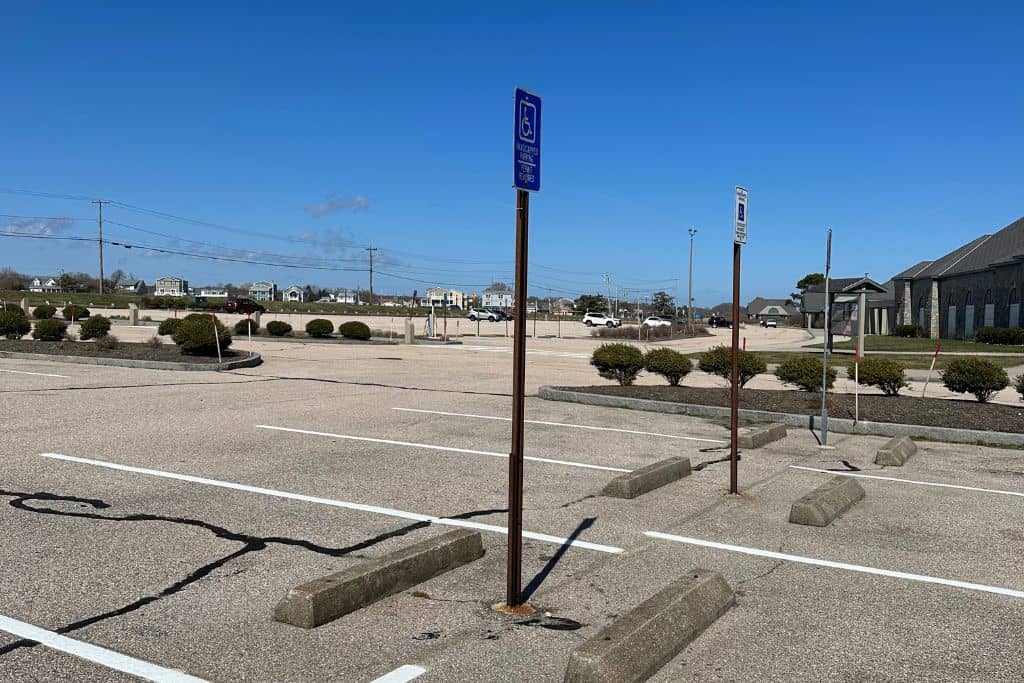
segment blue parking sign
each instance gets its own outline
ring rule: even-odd
[[[537,192],[540,188],[540,152],[541,130],[541,97],[517,87],[515,93],[514,167],[514,186],[519,189]]]

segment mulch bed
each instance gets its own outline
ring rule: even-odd
[[[860,419],[867,421],[908,424],[1018,433],[1024,433],[1024,403],[1019,406],[979,403],[974,400],[956,400],[899,396],[861,395],[860,400]],[[709,388],[658,386],[632,386],[603,385],[582,387],[558,387],[571,391],[671,402],[728,407],[730,392],[728,388]],[[760,390],[745,388],[740,391],[739,407],[745,409],[806,415],[818,415],[821,411],[821,395],[817,393],[783,390]],[[854,396],[850,394],[829,394],[829,414],[834,417],[854,419]]]
[[[72,356],[172,362],[203,363],[217,363],[217,357],[190,355],[183,354],[176,345],[167,343],[155,348],[143,343],[119,342],[118,348],[109,350],[99,349],[93,342],[48,342],[33,340],[0,340],[0,351]],[[222,353],[224,360],[240,359],[244,354],[228,350]]]

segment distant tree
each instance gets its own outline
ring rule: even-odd
[[[67,292],[79,291],[81,284],[71,273],[62,273],[58,280],[58,283],[63,290]]]
[[[726,303],[721,303],[715,306],[711,309],[714,314],[727,318],[731,317],[732,311],[732,302],[724,302]]]
[[[656,315],[673,315],[675,312],[675,302],[674,297],[663,291],[660,291],[653,294],[651,302],[651,312]]]
[[[105,279],[104,290],[108,292],[113,290],[120,281],[126,277],[126,273],[121,269],[117,269],[111,273],[108,278]]]
[[[608,304],[606,298],[600,294],[584,294],[577,298],[574,303],[576,310],[580,312],[607,312],[608,308]]]
[[[798,291],[794,292],[790,295],[790,299],[802,312],[803,308],[803,296],[806,289],[813,285],[821,284],[825,282],[825,274],[816,272],[807,274],[797,282],[795,286]]]
[[[0,270],[0,290],[11,290],[18,291],[23,290],[28,277],[10,267],[5,267]]]
[[[494,281],[489,287],[485,289],[485,292],[508,292],[512,289],[508,284],[498,281]]]

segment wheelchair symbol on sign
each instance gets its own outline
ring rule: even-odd
[[[534,120],[536,117],[536,105],[526,100],[521,100],[519,111],[519,136],[522,141],[532,143],[536,143],[536,130]]]

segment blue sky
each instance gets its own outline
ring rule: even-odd
[[[109,205],[105,211],[108,238],[180,251],[354,269],[337,271],[257,266],[109,247],[106,269],[122,268],[148,280],[166,274],[182,274],[195,284],[260,279],[350,287],[366,285],[365,245],[379,246],[375,290],[409,292],[442,282],[474,291],[495,279],[511,281],[513,268],[512,99],[515,84],[538,92],[544,99],[542,191],[531,202],[531,292],[541,295],[603,290],[602,273],[634,291],[685,286],[689,227],[696,227],[695,301],[710,306],[730,298],[732,187],[750,189],[749,242],[743,253],[743,298],[787,295],[802,274],[823,268],[825,226],[834,228],[834,276],[868,273],[880,280],[1024,215],[1024,53],[1019,50],[1024,9],[1019,2],[948,5],[940,3],[621,3],[317,3],[183,4],[159,8],[148,3],[22,3],[4,9],[0,187],[111,200],[231,228],[226,230]],[[0,230],[70,236],[95,234],[95,206],[85,201],[0,193],[0,213],[12,216],[67,216],[72,222],[0,217]],[[95,245],[67,241],[0,238],[0,263],[31,273],[96,269]]]

